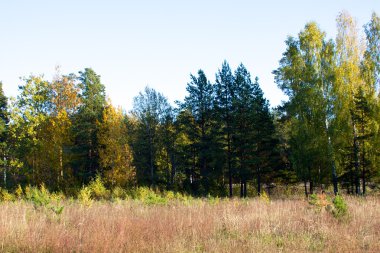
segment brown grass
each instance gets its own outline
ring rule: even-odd
[[[248,200],[225,200],[215,203],[197,200],[188,205],[181,203],[173,203],[163,206],[149,206],[133,201],[124,201],[116,203],[106,202],[96,202],[90,207],[84,207],[80,203],[66,201],[63,213],[59,217],[49,210],[35,209],[32,204],[21,202],[5,202],[0,204],[0,252],[7,252],[380,252],[380,198],[371,197],[366,199],[352,197],[347,200],[349,207],[349,216],[342,220],[337,220],[327,211],[318,212],[304,200],[274,200],[270,204],[258,199]]]

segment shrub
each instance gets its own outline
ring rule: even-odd
[[[138,187],[133,194],[134,198],[144,203],[145,204],[149,205],[162,204],[166,204],[167,202],[167,200],[163,197],[162,197],[154,191],[146,187]]]
[[[109,199],[110,197],[110,191],[106,189],[106,188],[100,176],[97,176],[95,180],[91,181],[91,182],[88,187],[89,187],[91,191],[91,195],[94,199],[98,200],[105,199]]]
[[[261,195],[260,193],[260,200],[261,200],[266,203],[268,204],[270,203],[270,199],[266,192],[265,191],[262,191]]]
[[[116,186],[116,187],[112,189],[112,191],[111,196],[113,200],[117,200],[124,199],[128,198],[128,194],[127,194],[126,190],[118,186]]]
[[[15,190],[15,194],[16,196],[19,200],[23,198],[24,194],[23,190],[21,186],[22,185],[18,185],[17,189]]]
[[[314,194],[316,193],[309,195],[309,204],[314,206],[319,210],[317,211],[322,211],[324,207],[327,211],[328,210],[331,208],[331,201],[324,193],[320,194]]]
[[[346,201],[344,200],[342,196],[338,195],[334,198],[333,203],[334,207],[332,210],[332,214],[337,218],[341,218],[347,215],[348,209]]]
[[[78,200],[85,206],[91,206],[93,200],[91,196],[92,191],[91,190],[89,187],[83,187],[79,192],[77,198],[78,196]]]
[[[10,193],[9,193],[7,189],[4,189],[0,188],[0,200],[3,201],[14,201],[16,199],[15,195],[14,195]]]
[[[176,198],[176,194],[172,191],[166,191],[164,194],[165,199],[167,199],[169,201],[175,200]]]
[[[23,194],[25,191],[24,197],[26,200],[32,202],[33,206],[38,210],[46,212],[49,210],[54,213],[56,217],[62,214],[64,207],[60,202],[66,198],[62,193],[50,193],[42,183],[39,188],[35,187],[27,186],[24,191],[22,189],[19,185],[15,192],[18,198],[22,198]]]
[[[50,202],[51,201],[49,192],[44,185],[45,184],[41,184],[40,187],[40,188],[28,186],[25,190],[25,196],[26,200],[31,201],[33,204],[35,208],[46,207]]]
[[[208,195],[207,198],[208,202],[212,205],[216,205],[219,204],[220,200],[221,200],[218,196],[214,197],[210,195]]]

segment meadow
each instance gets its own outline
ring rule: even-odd
[[[265,195],[261,197],[245,199],[203,198],[195,198],[169,192],[161,196],[145,188],[139,190],[138,195],[111,197],[107,200],[92,197],[66,198],[48,192],[44,189],[31,188],[17,197],[17,190],[12,199],[4,200],[7,194],[2,194],[3,200],[0,204],[0,252],[7,252],[380,252],[380,198],[375,196],[367,197],[343,196],[347,209],[344,213],[337,213],[333,203],[329,196],[314,195],[308,200],[303,198],[271,199]],[[113,192],[113,196],[121,194]]]

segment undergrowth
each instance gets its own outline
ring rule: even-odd
[[[333,215],[336,218],[340,220],[348,217],[348,207],[346,202],[342,196],[341,195],[337,195],[332,199],[328,196],[325,194],[311,194],[309,197],[309,204],[314,207],[315,207],[315,210],[320,211],[327,211]]]

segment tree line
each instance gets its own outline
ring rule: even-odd
[[[273,71],[277,85],[289,98],[279,106],[271,109],[260,87],[258,78],[253,78],[242,63],[234,71],[225,60],[215,76],[215,80],[208,79],[202,69],[195,75],[190,75],[185,99],[172,106],[164,95],[148,86],[134,98],[132,111],[126,113],[120,108],[115,108],[106,96],[105,87],[100,77],[93,69],[87,68],[77,74],[61,74],[58,68],[52,81],[33,75],[23,79],[17,97],[9,99],[5,96],[0,82],[0,117],[1,187],[13,188],[19,185],[44,185],[52,190],[73,194],[97,177],[101,177],[108,187],[125,187],[148,186],[155,189],[181,191],[200,196],[209,195],[232,196],[237,189],[241,197],[245,197],[250,186],[260,195],[263,185],[303,183],[306,195],[313,192],[316,187],[323,188],[331,185],[336,194],[340,188],[351,194],[366,194],[368,185],[373,186],[380,183],[379,154],[380,92],[380,19],[375,12],[364,28],[365,38],[361,39],[355,20],[345,11],[337,16],[337,35],[335,40],[326,39],[326,35],[315,22],[307,23],[297,37],[287,37],[286,47],[277,69]]]

